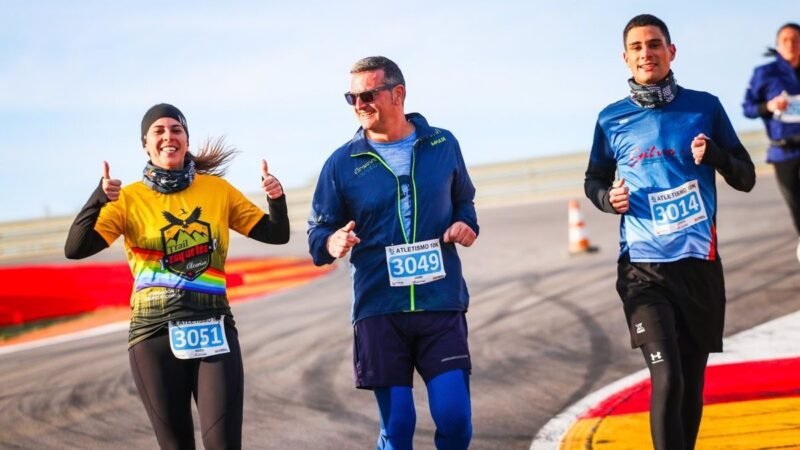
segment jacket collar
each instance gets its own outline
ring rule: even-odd
[[[427,140],[438,133],[438,130],[430,127],[426,119],[420,113],[410,113],[406,115],[406,119],[412,123],[416,129],[417,141]],[[372,150],[365,135],[365,130],[360,126],[351,141],[350,152],[351,156],[368,152]]]
[[[764,55],[764,56],[769,57],[774,57],[776,64],[782,68],[782,70],[788,70],[794,72],[795,68],[785,59],[778,53],[776,49],[772,48],[768,48]]]

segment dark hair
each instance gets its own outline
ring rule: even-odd
[[[352,67],[349,73],[353,74],[370,71],[383,70],[384,72],[384,80],[387,85],[396,85],[400,84],[405,85],[405,81],[402,72],[396,63],[385,57],[381,56],[371,56],[358,60]]]
[[[776,38],[784,29],[789,28],[799,33],[800,33],[800,26],[796,23],[790,22],[785,24],[779,28],[776,34]]]
[[[638,27],[651,26],[655,26],[659,28],[663,34],[666,40],[666,45],[671,45],[671,39],[669,31],[666,24],[660,19],[655,16],[648,14],[641,14],[632,18],[625,27],[623,33],[623,47],[626,46],[627,35],[631,29]]]
[[[200,147],[197,155],[187,151],[186,160],[192,160],[195,164],[195,169],[197,173],[221,176],[225,174],[227,167],[237,152],[236,149],[226,144],[223,136],[216,139],[208,138]],[[152,123],[161,118],[168,117],[177,120],[183,128],[188,139],[188,124],[184,115],[177,107],[164,103],[152,106],[145,114],[141,122],[142,144],[146,143],[146,135]]]
[[[196,155],[188,151],[186,158],[195,161],[195,169],[197,173],[219,176],[223,176],[227,170],[227,166],[238,151],[233,147],[226,144],[223,136],[215,139],[208,138],[204,142]]]

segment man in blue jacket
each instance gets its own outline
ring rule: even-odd
[[[793,23],[787,23],[778,30],[775,49],[769,49],[768,55],[776,57],[773,62],[757,67],[754,71],[745,95],[743,106],[745,116],[751,118],[761,118],[765,125],[770,144],[767,154],[767,162],[773,164],[778,184],[791,213],[796,230],[800,235],[800,25]],[[797,248],[797,256],[800,261],[800,242]]]
[[[465,315],[469,298],[455,244],[471,246],[479,231],[473,200],[475,190],[466,169],[456,138],[448,131],[430,126],[420,114],[404,112],[405,82],[399,67],[388,58],[377,56],[358,60],[351,70],[350,91],[344,95],[362,125],[353,138],[330,155],[322,169],[314,195],[308,233],[310,252],[316,265],[329,264],[349,253],[354,292],[352,319],[354,326],[354,369],[357,388],[374,390],[381,416],[378,449],[411,449],[416,418],[411,387],[415,367],[426,384],[432,417],[436,425],[435,441],[437,448],[467,449],[472,435],[469,377],[471,367]]]

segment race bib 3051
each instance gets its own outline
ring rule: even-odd
[[[180,359],[191,359],[227,353],[230,351],[227,340],[224,327],[224,317],[195,321],[169,322],[169,332],[170,344],[173,354]]]

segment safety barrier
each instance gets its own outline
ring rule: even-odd
[[[18,325],[34,321],[75,315],[106,307],[116,307],[129,305],[133,282],[130,269],[126,261],[83,264],[37,265],[0,267],[0,285],[4,286],[0,294],[0,326]],[[226,261],[226,285],[228,299],[232,302],[256,296],[260,296],[303,283],[332,270],[331,266],[316,268],[308,258],[242,258]]]
[[[587,150],[569,154],[481,165],[470,167],[470,174],[477,189],[476,204],[481,207],[517,204],[552,198],[583,195],[583,180],[588,158]],[[0,262],[24,258],[56,256],[62,254],[65,238],[73,216],[0,223]],[[313,184],[295,189],[287,189],[290,219],[294,229],[304,229],[314,189]],[[765,166],[763,162],[767,144],[763,131],[751,131],[740,134],[740,138],[760,171]],[[249,197],[258,205],[264,204],[263,194],[254,194]]]

